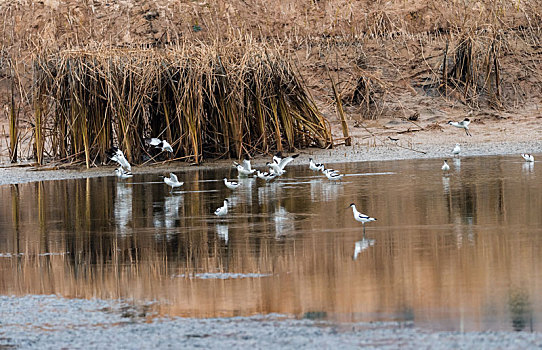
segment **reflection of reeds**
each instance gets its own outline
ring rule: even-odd
[[[34,115],[37,162],[43,163],[44,145],[47,144],[47,153],[54,157],[79,157],[84,154],[87,167],[99,160],[105,160],[105,151],[114,144],[118,144],[132,162],[138,162],[146,151],[143,136],[159,136],[168,138],[174,147],[174,157],[199,162],[203,159],[227,156],[238,157],[246,153],[312,145],[324,147],[330,144],[331,136],[328,126],[289,64],[264,46],[232,44],[228,47],[188,45],[161,52],[151,50],[67,51],[56,54],[40,54],[35,58],[34,91]]]

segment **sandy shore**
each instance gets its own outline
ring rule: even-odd
[[[367,145],[362,142],[354,142],[353,146],[349,147],[342,145],[329,150],[315,149],[300,150],[300,155],[291,165],[308,164],[308,160],[311,156],[318,162],[329,164],[347,162],[380,161],[415,159],[426,158],[439,158],[444,159],[452,156],[451,151],[455,145],[454,141],[443,140],[443,143],[408,143],[400,140],[398,145],[390,141],[377,146]],[[108,176],[114,176],[114,166],[109,165],[88,169],[83,168],[73,169],[55,169],[49,166],[39,167],[26,167],[8,166],[0,168],[0,185],[52,180],[72,179]],[[462,147],[461,156],[465,157],[516,154],[521,161],[519,154],[527,152],[535,154],[542,153],[542,140],[530,139],[523,141],[486,141],[468,140],[461,143]],[[186,163],[173,163],[162,165],[157,164],[150,166],[135,166],[132,170],[134,174],[142,174],[149,173],[166,174],[172,171],[177,172],[187,172],[203,168],[223,168],[231,166],[232,160],[210,161],[198,166],[191,166]],[[252,162],[253,166],[267,171],[264,164],[271,158],[258,156],[254,158]]]
[[[279,315],[209,319],[171,318],[152,318],[130,305],[118,301],[67,299],[54,296],[30,296],[20,297],[0,296],[0,348],[47,349],[72,348],[99,349],[107,348],[126,349],[197,348],[214,349],[237,348],[266,349],[273,348],[292,349],[335,348],[339,346],[344,349],[365,348],[394,349],[519,349],[540,348],[542,344],[542,333],[513,332],[432,332],[415,327],[412,322],[386,322],[337,324],[320,320],[294,319]]]

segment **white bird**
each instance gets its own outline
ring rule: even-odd
[[[264,180],[268,182],[276,178],[278,176],[273,172],[264,172],[256,171],[257,177]]]
[[[453,155],[455,155],[459,156],[461,150],[459,142],[458,144],[457,142],[453,150],[452,151]]]
[[[344,175],[339,173],[339,172],[332,169],[325,169],[323,172],[324,174],[329,180],[334,181],[341,181]]]
[[[181,186],[185,183],[184,182],[180,182],[177,177],[174,173],[170,173],[170,177],[164,177],[164,181],[167,185],[171,187],[170,193],[171,192],[172,192],[174,188],[176,188]]]
[[[469,127],[468,127],[470,123],[470,119],[469,118],[465,118],[465,119],[459,122],[449,121],[446,123],[455,127],[464,129],[466,133],[468,136],[472,136],[469,131]]]
[[[267,161],[266,166],[268,166],[270,170],[270,173],[272,173],[276,176],[281,176],[286,172],[280,168],[279,164],[278,164],[274,162],[268,162]]]
[[[215,210],[214,214],[217,216],[223,216],[227,215],[228,211],[228,199],[225,199],[224,202],[223,206],[220,207]]]
[[[131,178],[134,175],[130,172],[125,170],[121,167],[118,167],[115,171],[116,176],[121,179]]]
[[[236,190],[237,189],[240,187],[240,183],[238,182],[232,181],[228,181],[227,178],[224,178],[223,180],[226,187],[232,190]]]
[[[129,171],[131,171],[131,166],[124,155],[124,153],[119,149],[115,147],[113,147],[109,152],[109,156],[111,160],[116,162],[122,167]]]
[[[352,208],[354,217],[356,221],[361,222],[363,226],[363,233],[365,233],[365,223],[373,221],[376,221],[377,219],[361,213],[357,210],[355,204],[351,202],[350,207]]]
[[[288,163],[289,164],[292,161],[299,156],[299,154],[295,154],[291,156],[285,157],[283,157],[282,152],[278,152],[273,158],[272,162],[268,162],[266,165],[270,166],[268,167],[273,167],[273,169],[277,175],[281,175],[285,173],[284,169]]]
[[[250,171],[254,170],[252,169],[250,159],[248,155],[245,155],[245,157],[243,161],[242,162],[243,167],[247,170]]]
[[[375,240],[373,239],[369,239],[363,238],[362,240],[358,241],[355,242],[355,248],[353,256],[353,260],[356,260],[358,256],[362,251],[367,250],[367,249],[375,244]]]
[[[173,152],[172,146],[165,140],[161,140],[158,138],[149,138],[145,140],[148,144],[155,147],[155,148],[159,148],[163,150],[161,151],[167,151],[171,153]]]
[[[313,159],[311,158],[309,158],[309,169],[313,171],[324,171],[325,169],[324,164],[320,163],[315,163]]]
[[[534,156],[531,154],[521,154],[522,157],[525,161],[530,162],[534,162]]]
[[[249,160],[248,165],[244,160],[242,165],[236,162],[233,162],[234,165],[237,169],[240,177],[241,176],[246,177],[246,176],[251,175],[255,172],[255,169],[252,169],[250,166],[250,162]]]
[[[443,172],[444,170],[445,172],[450,170],[450,166],[448,165],[447,160],[444,160],[444,162],[441,168]]]

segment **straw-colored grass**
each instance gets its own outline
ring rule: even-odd
[[[186,45],[167,50],[146,49],[82,51],[63,51],[59,53],[40,53],[35,57],[34,74],[34,111],[36,151],[38,162],[42,164],[44,152],[55,158],[74,157],[84,159],[87,167],[104,160],[107,149],[117,144],[132,162],[139,163],[149,151],[144,142],[144,137],[159,137],[167,139],[174,147],[173,158],[189,160],[198,163],[207,158],[235,157],[262,152],[311,146],[325,147],[331,144],[331,135],[328,126],[290,64],[276,52],[262,45],[231,43],[225,46],[213,45]]]

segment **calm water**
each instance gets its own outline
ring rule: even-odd
[[[215,179],[237,176],[233,169],[176,172],[185,183],[181,192],[171,194],[158,175],[141,175],[122,182],[112,177],[0,186],[0,294],[54,293],[68,297],[124,298],[147,304],[158,314],[203,317],[246,315],[276,312],[311,318],[324,318],[341,321],[412,320],[419,326],[453,330],[515,329],[538,330],[542,312],[542,165],[524,163],[519,156],[472,158],[450,161],[450,176],[442,177],[441,160],[399,161],[333,165],[349,175],[337,185],[301,166],[290,166],[284,178],[268,184],[258,179],[244,179],[242,189],[234,192]],[[361,211],[379,219],[366,225],[366,237],[347,206],[354,201]],[[230,199],[230,214],[222,220],[211,215],[226,197]]]

